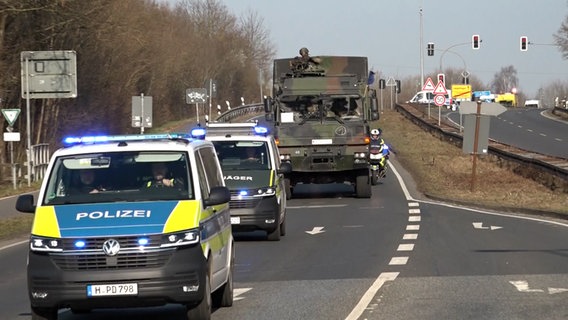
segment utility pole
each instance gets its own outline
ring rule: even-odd
[[[424,86],[424,66],[423,45],[423,14],[422,7],[419,8],[420,22],[420,44],[419,48],[420,52],[420,70],[421,76],[420,75],[421,86],[419,87],[423,88]]]

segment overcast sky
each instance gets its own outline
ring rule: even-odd
[[[381,72],[381,77],[398,79],[410,75],[420,75],[420,34],[421,28],[424,52],[424,75],[437,71],[441,63],[444,68],[453,67],[461,70],[465,66],[469,72],[488,84],[502,67],[513,65],[518,72],[519,84],[518,90],[523,92],[529,97],[535,96],[538,88],[558,80],[568,81],[568,60],[563,60],[560,51],[553,44],[553,34],[557,32],[568,13],[568,0],[389,0],[221,0],[234,15],[240,16],[250,10],[257,12],[264,20],[264,25],[277,49],[277,57],[289,57],[297,55],[300,48],[306,46],[312,55],[345,55],[368,56],[371,69]],[[470,43],[473,34],[479,34],[482,41],[480,50],[472,50]],[[524,34],[532,44],[525,53],[519,50],[519,40]],[[435,44],[435,57],[426,56],[426,45],[429,41]],[[448,48],[453,52],[446,52],[440,62],[443,50]],[[422,8],[422,27],[420,21],[420,8]],[[180,0],[159,0],[174,3]]]

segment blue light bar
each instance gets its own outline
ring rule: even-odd
[[[206,135],[206,129],[204,128],[198,127],[191,129],[191,137],[192,137],[196,139],[204,139]]]
[[[260,126],[255,126],[254,129],[255,134],[260,135],[267,135],[268,133],[268,128]]]
[[[245,190],[241,190],[239,193],[240,196],[246,196],[248,195],[248,191]]]
[[[191,139],[187,134],[173,133],[168,133],[166,134],[154,134],[132,135],[109,135],[93,136],[67,137],[62,141],[65,145],[90,144],[116,142],[139,141],[161,140],[166,139]]]
[[[149,239],[147,238],[139,238],[138,241],[138,245],[141,246],[145,246],[149,244]]]

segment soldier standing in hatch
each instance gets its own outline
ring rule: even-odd
[[[318,64],[321,62],[321,59],[316,57],[314,58],[309,56],[309,51],[306,47],[302,47],[299,51],[300,56],[295,58],[303,61],[301,62]]]

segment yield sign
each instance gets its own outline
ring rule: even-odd
[[[20,109],[2,109],[1,111],[5,118],[8,122],[9,126],[13,126],[20,113]]]
[[[447,91],[443,82],[441,81],[439,81],[435,88],[433,92],[436,96],[438,94],[442,95],[446,95],[447,93]]]
[[[433,92],[435,87],[434,86],[432,79],[429,77],[428,77],[422,89],[424,91]]]

